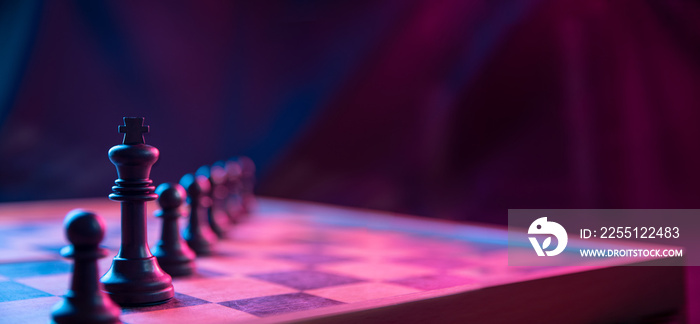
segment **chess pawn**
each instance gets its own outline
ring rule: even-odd
[[[187,174],[181,178],[180,183],[185,189],[187,193],[187,201],[190,207],[190,212],[188,224],[183,233],[183,237],[191,249],[195,252],[197,256],[205,256],[211,254],[215,236],[208,227],[202,227],[201,224],[200,216],[204,214],[206,209],[210,203],[208,195],[210,188],[209,180],[203,176],[196,176],[192,174]]]
[[[256,166],[251,158],[244,156],[240,156],[236,158],[241,167],[241,195],[243,210],[246,215],[255,210],[257,206],[257,202],[254,195],[254,189],[256,180],[255,178]]]
[[[179,209],[183,202],[186,196],[186,192],[180,184],[165,183],[158,186],[155,192],[158,196],[157,202],[162,209],[155,212],[155,217],[162,218],[162,233],[161,238],[154,247],[153,254],[157,259],[160,266],[164,271],[172,276],[185,276],[194,273],[195,269],[195,254],[180,235],[179,230],[178,220],[181,216]]]
[[[230,222],[235,224],[241,221],[243,210],[241,191],[242,186],[241,183],[241,166],[236,160],[229,160],[225,162],[216,162],[220,164],[223,164],[226,175],[225,183],[228,190],[226,198],[223,205]]]
[[[205,176],[209,182],[210,188],[206,196],[208,197],[209,203],[206,208],[207,220],[211,229],[219,239],[226,239],[226,232],[219,223],[220,201],[219,196],[221,195],[222,185],[225,175],[224,171],[215,166],[210,167],[208,166],[202,166],[195,173],[196,176]]]
[[[104,257],[109,253],[106,249],[99,247],[105,233],[104,224],[101,218],[95,214],[77,209],[69,212],[66,217],[64,223],[67,239],[72,244],[61,249],[61,255],[67,258],[74,259],[73,274],[71,281],[70,289],[62,300],[52,308],[52,323],[121,323],[119,317],[121,310],[101,289],[96,259]]]
[[[211,166],[210,177],[210,183],[212,183],[212,204],[219,213],[225,215],[227,220],[232,223],[233,223],[229,215],[227,203],[228,199],[231,194],[231,189],[229,185],[229,174],[224,161],[217,161]]]

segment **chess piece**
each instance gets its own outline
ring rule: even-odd
[[[241,187],[240,191],[241,195],[241,201],[244,214],[247,215],[251,213],[256,208],[257,204],[254,193],[255,181],[256,183],[255,174],[256,168],[254,162],[248,157],[244,156],[240,156],[235,159],[241,167],[241,173],[240,177]]]
[[[119,317],[121,310],[105,293],[100,290],[100,283],[98,279],[98,272],[97,259],[104,257],[109,253],[106,249],[99,247],[105,233],[104,223],[97,214],[77,209],[69,212],[66,216],[64,223],[67,239],[72,244],[61,249],[61,255],[67,258],[74,259],[73,273],[71,281],[70,289],[62,300],[52,308],[52,317],[53,323],[102,323],[106,324],[121,323]]]
[[[119,126],[119,132],[124,134],[123,144],[112,147],[109,152],[109,158],[116,167],[119,179],[115,181],[116,186],[112,187],[113,193],[109,195],[110,200],[121,201],[121,247],[110,268],[101,279],[105,290],[112,299],[120,305],[141,306],[162,303],[173,297],[174,293],[171,277],[161,269],[156,259],[151,253],[147,244],[146,217],[146,201],[156,200],[157,196],[153,191],[152,181],[149,177],[151,168],[158,158],[159,152],[156,148],[145,144],[143,133],[148,133],[149,127],[143,125],[144,118],[124,117],[125,125]]]
[[[190,207],[190,212],[188,224],[183,233],[184,239],[197,256],[204,256],[212,254],[212,250],[214,239],[214,235],[208,227],[202,227],[201,224],[200,216],[204,214],[205,210],[210,203],[207,195],[210,189],[209,180],[205,177],[200,175],[196,176],[192,174],[187,174],[181,178],[180,183],[187,192],[187,201]]]
[[[183,202],[186,196],[186,192],[180,184],[165,183],[158,186],[156,190],[158,197],[157,201],[161,208],[161,210],[156,211],[155,216],[162,219],[162,233],[161,238],[156,244],[153,254],[157,259],[160,266],[165,272],[174,277],[179,276],[185,276],[194,273],[195,267],[195,254],[180,235],[178,220],[181,216],[179,209]]]
[[[210,167],[208,166],[202,166],[196,171],[195,175],[200,176],[200,175],[206,177],[209,182],[210,188],[205,197],[208,197],[209,203],[206,207],[207,220],[211,229],[219,239],[226,239],[226,232],[219,223],[220,201],[219,196],[221,195],[222,185],[225,175],[224,171],[215,166]]]
[[[230,215],[228,208],[228,200],[231,194],[231,189],[229,183],[229,175],[224,161],[218,161],[211,165],[211,172],[210,183],[212,183],[212,204],[218,215],[224,215],[223,217],[227,220],[229,224],[235,224],[235,222]]]
[[[241,195],[241,166],[236,160],[229,160],[227,161],[214,163],[223,166],[226,173],[226,178],[225,183],[228,190],[227,196],[224,203],[224,210],[225,210],[230,222],[234,224],[240,222],[243,211]]]

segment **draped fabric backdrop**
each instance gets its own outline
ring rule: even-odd
[[[0,4],[0,69],[0,199],[6,201],[107,195],[117,172],[107,159],[107,150],[122,139],[115,131],[123,116],[144,116],[152,131],[146,141],[160,149],[162,155],[151,176],[156,183],[172,181],[202,165],[243,153],[257,161],[260,194],[404,212],[433,217],[504,223],[508,208],[700,208],[700,4],[696,1],[545,1],[471,1],[458,0],[298,1],[186,1],[162,2],[118,1],[5,1]]]

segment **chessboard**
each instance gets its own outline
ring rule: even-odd
[[[284,322],[327,323],[443,323],[684,323],[684,269],[680,267],[627,266],[623,263],[570,267],[513,267],[507,263],[507,232],[505,228],[432,219],[304,202],[259,197],[256,210],[244,221],[229,229],[227,239],[219,240],[212,255],[196,259],[196,274],[172,279],[176,297],[160,305],[122,308],[121,320],[127,323],[258,323]],[[99,261],[99,270],[104,274],[120,246],[120,203],[101,198],[94,199],[12,203],[0,204],[0,323],[49,323],[51,308],[68,290],[72,263],[59,255],[59,250],[68,244],[61,224],[67,212],[75,208],[90,210],[104,217],[107,231],[103,244],[113,254]],[[159,239],[159,221],[152,213],[159,208],[153,201],[147,204],[148,241],[151,246]]]

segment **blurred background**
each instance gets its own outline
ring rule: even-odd
[[[116,129],[123,116],[143,116],[152,128],[145,141],[160,149],[161,156],[150,177],[157,183],[176,180],[202,165],[244,154],[258,163],[258,194],[472,221],[505,224],[508,208],[700,208],[700,4],[696,1],[578,1],[536,0],[512,1],[419,0],[351,1],[29,1],[0,1],[0,201],[12,201],[107,196],[117,175],[107,156],[108,149],[122,140]]]

